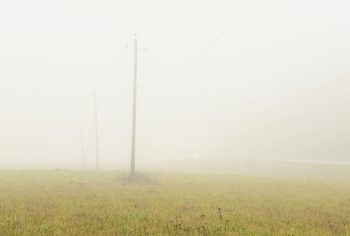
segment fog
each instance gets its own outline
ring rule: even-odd
[[[132,92],[134,54],[132,50],[135,32],[138,42],[138,66],[136,148],[136,164],[183,161],[195,155],[197,159],[260,159],[349,161],[350,153],[350,13],[350,1],[302,0],[288,1],[266,0],[231,1],[163,0],[136,1],[37,1],[16,1],[0,0],[0,167],[22,165],[82,165],[84,156],[87,165],[95,164],[95,119],[94,92],[97,98],[99,163],[110,166],[127,165],[130,161],[131,141]]]

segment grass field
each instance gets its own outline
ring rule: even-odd
[[[139,176],[137,182],[129,183],[126,172],[104,171],[35,170],[0,170],[0,235],[348,235],[350,219],[350,179],[346,178],[333,179],[317,178],[309,180],[304,178],[276,178],[233,175],[146,172]],[[350,172],[349,167],[341,167]]]

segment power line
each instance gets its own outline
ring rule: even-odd
[[[193,59],[199,56],[209,49],[212,46],[224,36],[235,26],[243,20],[246,16],[250,14],[251,10],[252,11],[259,5],[262,0],[259,0],[251,7],[239,18],[234,22],[223,32],[216,38],[203,49],[193,57]]]
[[[168,17],[168,13],[171,12],[171,11],[174,7],[178,1],[179,0],[175,0],[173,4],[170,8],[163,16],[164,17],[162,17],[157,21],[156,21],[154,25],[158,24],[158,22],[162,21],[167,15]],[[142,30],[140,34],[139,32],[139,35],[143,34],[146,30],[146,28],[150,25],[148,24],[143,31]],[[154,16],[152,19],[154,19],[155,15]]]
[[[124,113],[126,109],[130,104],[132,100],[132,98],[129,99],[129,100],[121,111],[117,117],[118,118],[120,118]]]
[[[145,31],[156,16],[163,5],[165,1],[166,0],[163,0],[161,4],[154,14],[153,13],[153,17],[149,20],[147,24],[139,34],[141,34]]]
[[[198,0],[194,0],[191,5],[187,8],[187,10],[183,12],[183,13],[177,21],[170,27],[156,40],[151,43],[151,46],[153,43],[153,47],[154,46],[159,43],[159,42],[169,31],[173,29],[176,25],[188,12],[193,6],[196,2]]]
[[[169,76],[175,73],[183,68],[188,64],[193,61],[200,56],[210,48],[218,41],[223,37],[234,27],[238,24],[254,10],[263,0],[259,0],[254,4],[242,15],[227,28],[219,35],[200,51],[181,65],[174,69],[168,73],[160,77],[159,78],[149,82],[141,84],[138,85],[142,86],[149,85],[165,79]]]

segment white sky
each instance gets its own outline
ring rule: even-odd
[[[257,1],[160,0],[138,1],[18,1],[0,0],[0,164],[76,164],[82,162],[79,122],[79,112],[82,119],[85,158],[88,163],[95,163],[94,91],[97,92],[100,163],[128,163],[130,158],[132,81],[133,75],[133,51],[127,50],[125,45],[133,46],[133,34],[137,34],[139,48],[148,50],[138,54],[137,146],[136,154],[137,162],[181,160],[190,155],[206,158],[279,158],[349,160],[350,150],[350,1],[303,0],[285,1],[261,0],[249,14],[245,14]],[[219,41],[214,40],[239,19]],[[155,84],[143,85],[159,79]],[[213,41],[213,45],[204,51]]]

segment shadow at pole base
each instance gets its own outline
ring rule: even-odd
[[[131,174],[119,176],[116,176],[116,180],[120,182],[120,183],[124,185],[129,184],[135,183],[136,184],[157,184],[157,180],[156,179],[151,177],[149,174],[137,172],[132,175]]]

